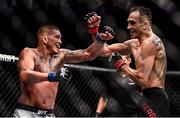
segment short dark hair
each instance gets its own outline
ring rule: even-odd
[[[41,26],[38,30],[37,35],[38,39],[39,37],[42,33],[47,32],[49,34],[54,30],[59,30],[59,31],[61,30],[57,27],[53,25],[43,25],[45,26]]]
[[[143,6],[134,6],[136,7],[132,7],[130,10],[130,13],[135,11],[139,11],[140,15],[140,17],[146,16],[152,25],[152,13],[150,9]]]

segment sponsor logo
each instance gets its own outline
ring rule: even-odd
[[[143,109],[145,113],[150,117],[148,118],[155,118],[156,116],[155,112],[153,111],[147,103],[144,103],[143,105]]]

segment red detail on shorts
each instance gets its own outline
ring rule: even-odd
[[[116,69],[120,69],[124,64],[127,64],[123,61],[125,60],[120,59],[119,60],[115,62],[114,66]]]
[[[96,34],[98,31],[98,26],[97,26],[93,28],[89,28],[88,31],[90,34]]]
[[[150,117],[148,118],[155,118],[156,116],[155,112],[151,109],[149,105],[145,102],[144,104],[143,102],[143,109],[145,113]]]

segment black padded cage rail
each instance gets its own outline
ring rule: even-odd
[[[58,117],[90,117],[94,116],[94,115],[98,101],[102,91],[105,86],[104,81],[107,79],[111,79],[113,74],[116,70],[101,68],[93,67],[78,65],[66,65],[71,68],[70,71],[72,74],[72,78],[69,82],[65,84],[60,84],[59,89],[56,99],[55,114]],[[14,110],[17,102],[18,97],[20,93],[20,89],[18,76],[17,63],[18,58],[14,57],[9,60],[3,56],[0,61],[0,116],[3,117],[7,117],[12,116]],[[165,83],[167,93],[168,93],[170,101],[170,105],[171,116],[180,116],[180,81],[179,76],[180,78],[180,72],[176,71],[168,71],[166,75],[166,85]],[[106,113],[108,116],[108,111]]]

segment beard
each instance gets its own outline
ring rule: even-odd
[[[139,32],[136,30],[133,29],[129,30],[129,31],[131,39],[132,38],[138,38],[139,36]]]

